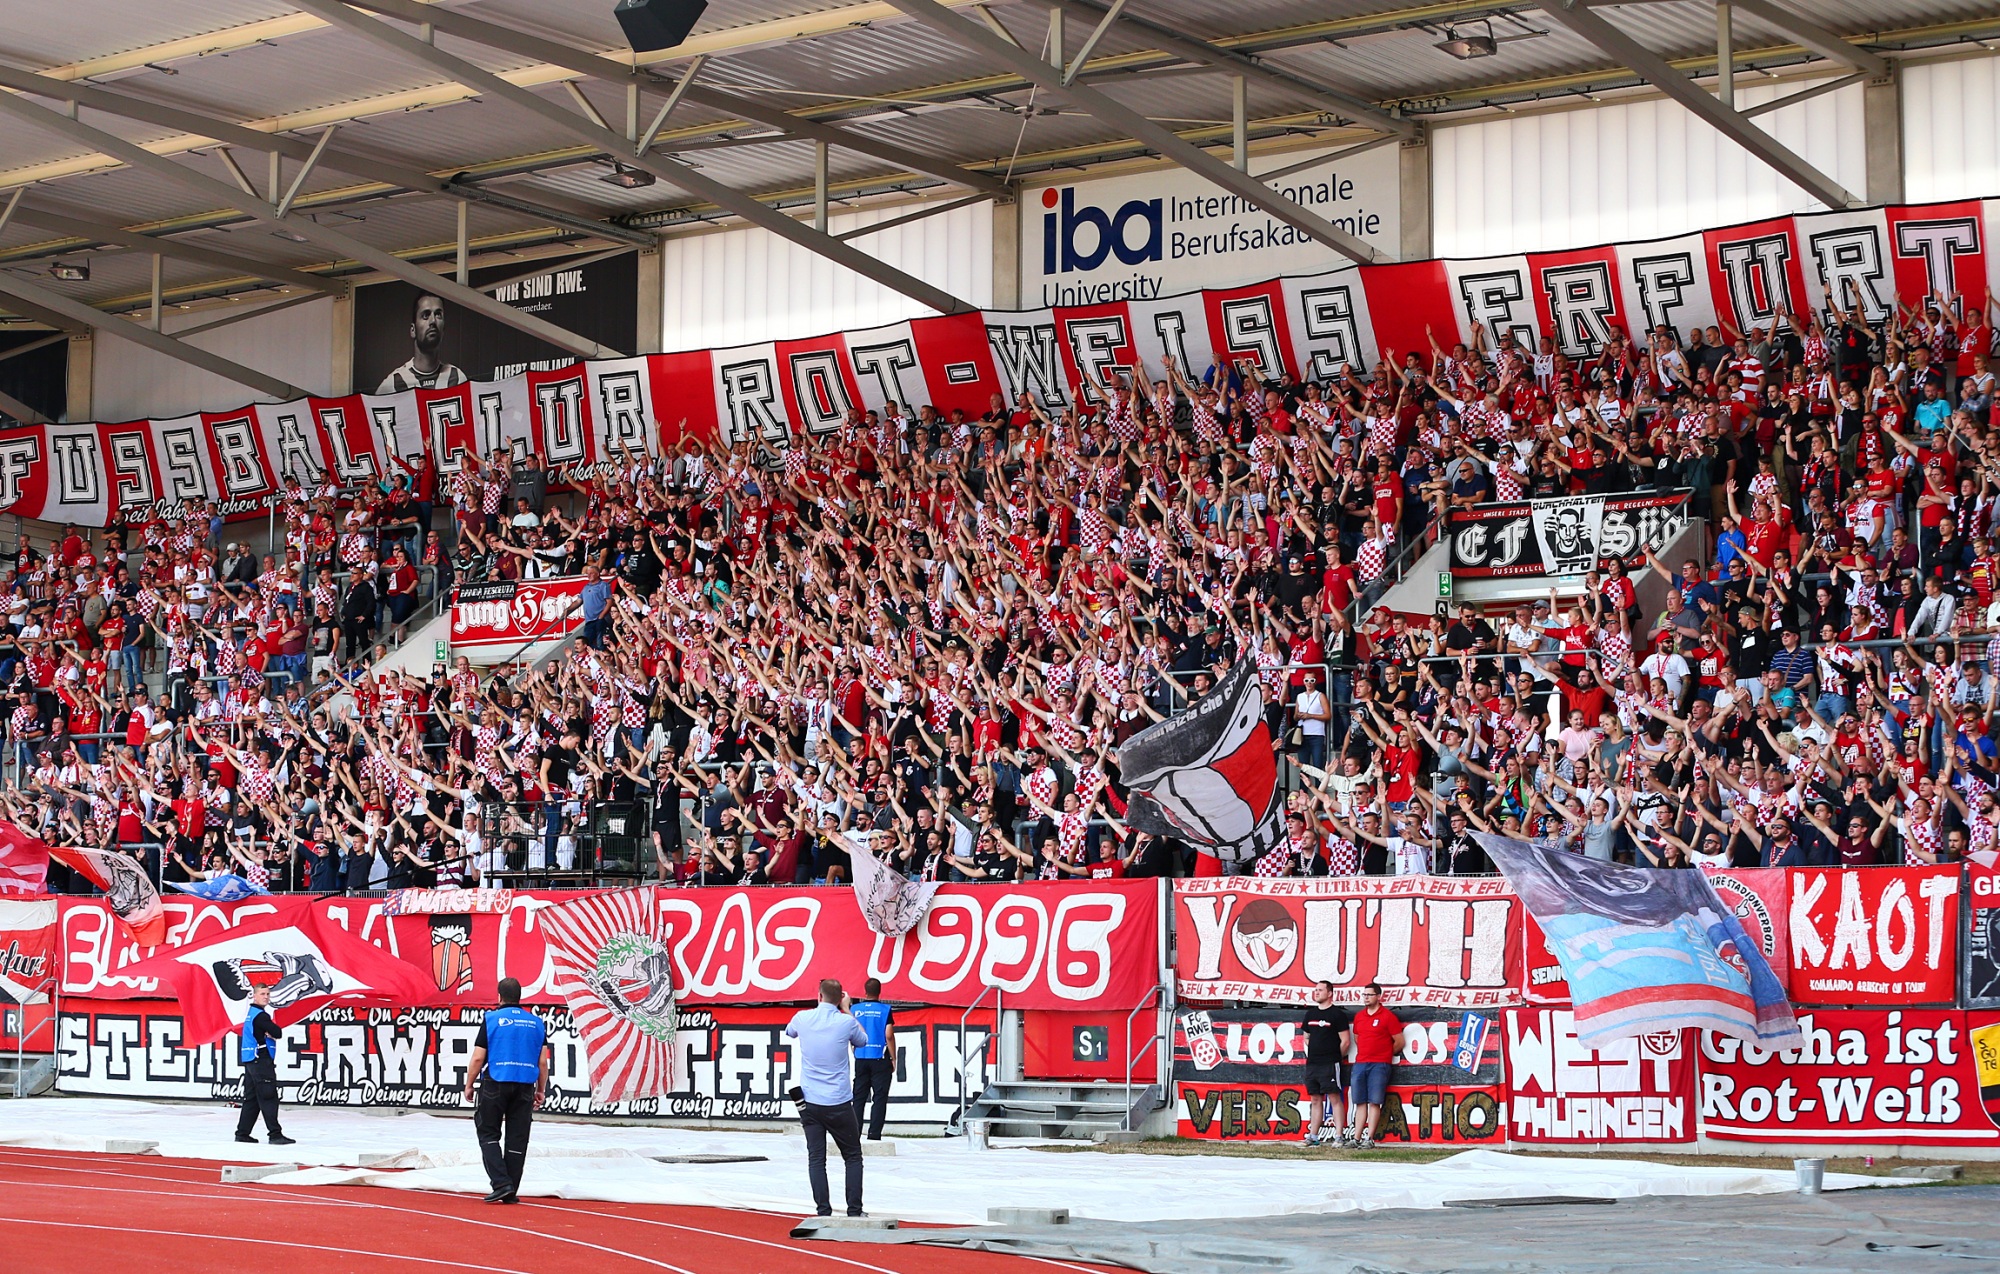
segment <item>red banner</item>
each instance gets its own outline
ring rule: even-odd
[[[988,984],[1000,987],[1008,1006],[1028,1009],[1137,1004],[1158,981],[1158,886],[1150,881],[943,887],[921,926],[902,938],[879,937],[866,927],[850,891],[834,888],[683,889],[659,891],[682,1005],[713,1003],[787,1003],[813,1000],[819,979],[836,978],[854,987],[870,976],[882,979],[886,998],[908,1003],[971,1004]],[[437,989],[422,1006],[491,1005],[501,977],[517,977],[529,1003],[556,1004],[553,970],[535,913],[579,894],[521,891],[504,914],[390,916],[382,898],[269,897],[220,904],[180,898],[167,902],[169,946],[187,945],[254,919],[311,908],[350,932],[422,967]],[[63,900],[57,934],[64,997],[119,999],[161,996],[157,984],[119,974],[143,955],[99,900]]]
[[[1381,984],[1386,1003],[1486,1008],[1521,1003],[1520,901],[1503,879],[1438,877],[1274,879],[1240,877],[1176,881],[1174,892],[1177,990],[1182,999],[1306,1003],[1315,981],[1331,981],[1341,1002],[1359,1003],[1361,988],[1371,981]]]
[[[581,594],[585,581],[581,576],[527,581],[468,584],[459,588],[452,606],[451,645],[456,649],[477,649],[489,647],[518,647],[537,642],[559,640],[582,626]]]
[[[1786,910],[1791,960],[1788,988],[1793,1003],[1812,1005],[1887,1006],[1956,1003],[1959,869],[1958,865],[1858,869],[1797,869],[1789,872],[1790,895]]]
[[[54,969],[54,943],[56,908],[54,899],[0,899],[0,1047],[12,1050],[18,1042],[25,1051],[39,1053],[52,1051],[55,1036],[49,1025],[53,1012],[48,980]]]
[[[1598,1144],[1616,1142],[1692,1142],[1696,1137],[1695,1044],[1690,1031],[1626,1039],[1598,1051],[1585,1048],[1576,1039],[1571,1012],[1563,1009],[1508,1009],[1505,1040],[1511,1136],[1515,1141],[1554,1144]]]
[[[2000,1145],[2000,1117],[1983,1110],[1971,1033],[1989,1025],[1994,1015],[1945,1010],[1820,1010],[1799,1015],[1804,1048],[1775,1054],[1708,1031],[1701,1036],[1701,1116],[1705,1135],[1722,1140],[1847,1144]]]
[[[2000,858],[1985,854],[1987,861],[1981,861],[1979,856],[1969,857],[1967,861],[1968,907],[1973,913],[2000,908]]]

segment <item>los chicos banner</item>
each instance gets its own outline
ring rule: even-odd
[[[450,643],[455,651],[508,648],[561,639],[583,626],[581,594],[586,581],[581,576],[460,585],[453,599]]]
[[[1524,1008],[1505,1011],[1505,1063],[1509,1086],[1510,1135],[1515,1142],[1551,1144],[1682,1143],[1695,1141],[1697,1129],[1695,1032],[1669,1032],[1626,1038],[1592,1050],[1578,1040],[1572,1013],[1564,1008]]]
[[[1176,880],[1173,897],[1178,996],[1195,1001],[1237,1000],[1305,1004],[1318,980],[1333,982],[1339,1002],[1359,1003],[1364,985],[1379,982],[1387,1004],[1487,1008],[1521,1003],[1521,902],[1504,879],[1435,877],[1267,879],[1240,877]]]
[[[1546,334],[1572,359],[1592,356],[1619,330],[1770,327],[1784,311],[1825,310],[1830,298],[1853,296],[1872,323],[1890,314],[1896,298],[1955,292],[1975,309],[1984,306],[2000,262],[1985,244],[2000,219],[2000,201],[1967,201],[1782,217],[1659,240],[1471,260],[1432,260],[1367,266],[1170,295],[1021,311],[990,311],[922,318],[871,329],[733,348],[582,362],[446,388],[265,403],[168,419],[22,426],[0,433],[0,511],[93,527],[123,508],[168,512],[192,496],[216,501],[227,518],[259,515],[287,475],[358,486],[427,449],[447,476],[473,451],[483,456],[501,447],[541,453],[561,478],[577,479],[631,451],[676,447],[685,433],[730,443],[753,438],[781,450],[795,438],[837,430],[850,410],[894,403],[984,414],[994,397],[1032,392],[1051,410],[1095,405],[1089,383],[1138,364],[1157,377],[1168,354],[1186,369],[1249,359],[1264,376],[1325,377],[1386,355],[1427,354],[1431,335],[1470,342],[1474,323],[1534,346]]]
[[[1158,984],[1158,888],[1150,881],[944,887],[920,927],[898,939],[869,931],[847,890],[821,888],[693,889],[656,891],[681,1005],[812,1002],[823,977],[856,987],[869,976],[882,980],[885,997],[902,1003],[971,1005],[989,984],[1001,987],[1011,1008],[1042,1009],[1136,1003]],[[225,904],[178,898],[167,903],[169,948],[210,941],[242,923],[314,908],[327,920],[421,968],[435,992],[415,1007],[483,1007],[496,1003],[498,980],[514,976],[530,1004],[560,1005],[553,964],[537,912],[581,897],[576,893],[516,891],[505,911],[470,914],[389,915],[383,898],[266,897]],[[61,999],[141,1000],[170,994],[151,981],[119,974],[144,956],[100,900],[64,899],[60,905],[55,946],[62,964]]]
[[[1581,496],[1485,505],[1453,510],[1448,521],[1454,574],[1475,578],[1581,574],[1598,568],[1611,557],[1630,558],[1648,551],[1662,551],[1688,524],[1689,502],[1685,494],[1621,497]]]
[[[1701,1040],[1701,1119],[1705,1135],[1721,1140],[1839,1144],[1874,1143],[1953,1146],[2000,1146],[2000,1013],[1916,1008],[1885,1011],[1820,1009],[1799,1014],[1804,1047],[1775,1053],[1705,1031]]]
[[[358,1107],[460,1109],[464,1074],[485,1007],[356,1008],[334,1004],[285,1029],[275,1061],[282,1099],[287,1104]],[[664,1095],[609,1103],[594,1101],[582,1042],[567,1010],[549,1005],[535,1009],[549,1024],[553,1055],[547,1109],[560,1113],[642,1118],[748,1121],[790,1119],[795,1111],[785,1094],[800,1074],[797,1048],[782,1032],[796,1010],[790,1007],[718,1006],[681,1010],[675,1038],[678,1084]],[[171,1002],[92,1000],[63,1005],[58,1032],[58,1088],[65,1093],[176,1100],[239,1101],[242,1072],[235,1041],[185,1048],[183,1018]],[[991,1050],[982,1048],[990,1028],[968,1023],[961,1048],[959,1009],[898,1009],[896,1065],[889,1096],[889,1121],[942,1124],[959,1110],[958,1070],[969,1067],[965,1089],[974,1096],[985,1088]]]
[[[1235,1141],[1288,1139],[1299,1135],[1306,1106],[1304,1011],[1235,1010],[1211,1012],[1197,1009],[1180,1012],[1174,1030],[1174,1072],[1180,1136]],[[1499,1031],[1487,1031],[1477,1066],[1469,1071],[1453,1066],[1463,1012],[1413,1006],[1396,1012],[1404,1024],[1400,1062],[1393,1066],[1377,1139],[1388,1142],[1443,1145],[1500,1144],[1507,1136],[1506,1097]]]

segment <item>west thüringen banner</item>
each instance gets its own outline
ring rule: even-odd
[[[388,477],[427,452],[444,476],[459,470],[467,452],[537,452],[572,482],[633,452],[671,449],[688,437],[786,448],[792,438],[837,430],[851,410],[926,406],[976,417],[1027,392],[1053,408],[1094,408],[1095,390],[1117,366],[1159,377],[1166,355],[1197,373],[1218,362],[1249,360],[1262,376],[1324,377],[1428,352],[1432,333],[1443,344],[1472,339],[1474,325],[1536,345],[1545,337],[1573,358],[1595,354],[1615,331],[1724,325],[1745,332],[1843,300],[1873,320],[1938,290],[1983,307],[1998,267],[1986,241],[2000,219],[2000,199],[1792,215],[1652,241],[1478,259],[1353,266],[1318,275],[1078,306],[940,316],[800,340],[589,362],[446,387],[259,404],[168,419],[31,425],[0,432],[0,511],[85,526],[170,515],[188,499],[210,500],[230,519],[262,515],[289,477],[351,486]]]

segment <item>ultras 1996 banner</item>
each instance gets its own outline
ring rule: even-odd
[[[1385,1003],[1470,1008],[1522,1003],[1521,902],[1504,879],[1435,877],[1267,879],[1240,877],[1176,881],[1173,898],[1178,996],[1197,1001],[1244,1000],[1268,1003],[1307,1003],[1318,980],[1333,982],[1339,1002],[1359,1003],[1362,988],[1371,981],[1382,985]]]
[[[881,979],[887,998],[904,1003],[970,1005],[989,984],[1001,987],[1009,1007],[1036,1009],[1136,1003],[1159,982],[1159,885],[1155,881],[1029,884],[943,887],[919,927],[898,939],[869,931],[850,890],[837,888],[667,889],[652,891],[668,931],[681,1004],[811,1002],[823,977],[856,987],[869,976]],[[581,894],[517,891],[503,911],[469,915],[389,915],[381,898],[268,897],[221,904],[181,898],[167,903],[170,948],[210,940],[242,923],[306,907],[422,969],[437,989],[420,1007],[491,1005],[501,977],[517,977],[528,1003],[554,1003],[553,971],[537,912]],[[162,996],[161,987],[119,974],[143,955],[101,900],[63,900],[56,934],[63,974],[62,996],[125,1000]]]
[[[1571,359],[1593,358],[1615,334],[1721,325],[1746,333],[1845,298],[1873,324],[1894,311],[1895,299],[1951,292],[1982,308],[2000,257],[1985,248],[2000,217],[2000,201],[1967,201],[1781,217],[1655,241],[1487,258],[1358,266],[1258,283],[1027,310],[936,315],[871,329],[737,347],[575,363],[442,388],[263,403],[169,419],[25,425],[0,432],[0,511],[94,527],[122,509],[168,513],[193,496],[217,501],[226,517],[260,516],[287,474],[355,486],[384,477],[426,450],[446,475],[459,469],[467,452],[539,452],[561,479],[573,480],[632,452],[676,447],[685,436],[786,448],[794,438],[837,431],[852,409],[930,406],[975,417],[1030,392],[1050,411],[1097,406],[1094,388],[1125,367],[1155,379],[1169,356],[1198,375],[1213,364],[1250,361],[1262,377],[1326,378],[1386,357],[1428,353],[1431,339],[1471,342],[1475,325],[1533,347],[1546,335]],[[1104,215],[1106,228],[1126,222],[1122,210]]]

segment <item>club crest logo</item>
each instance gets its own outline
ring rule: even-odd
[[[671,1041],[677,1028],[677,999],[671,957],[665,945],[653,937],[627,931],[616,934],[604,944],[588,977],[589,985],[612,1012],[655,1040]]]

